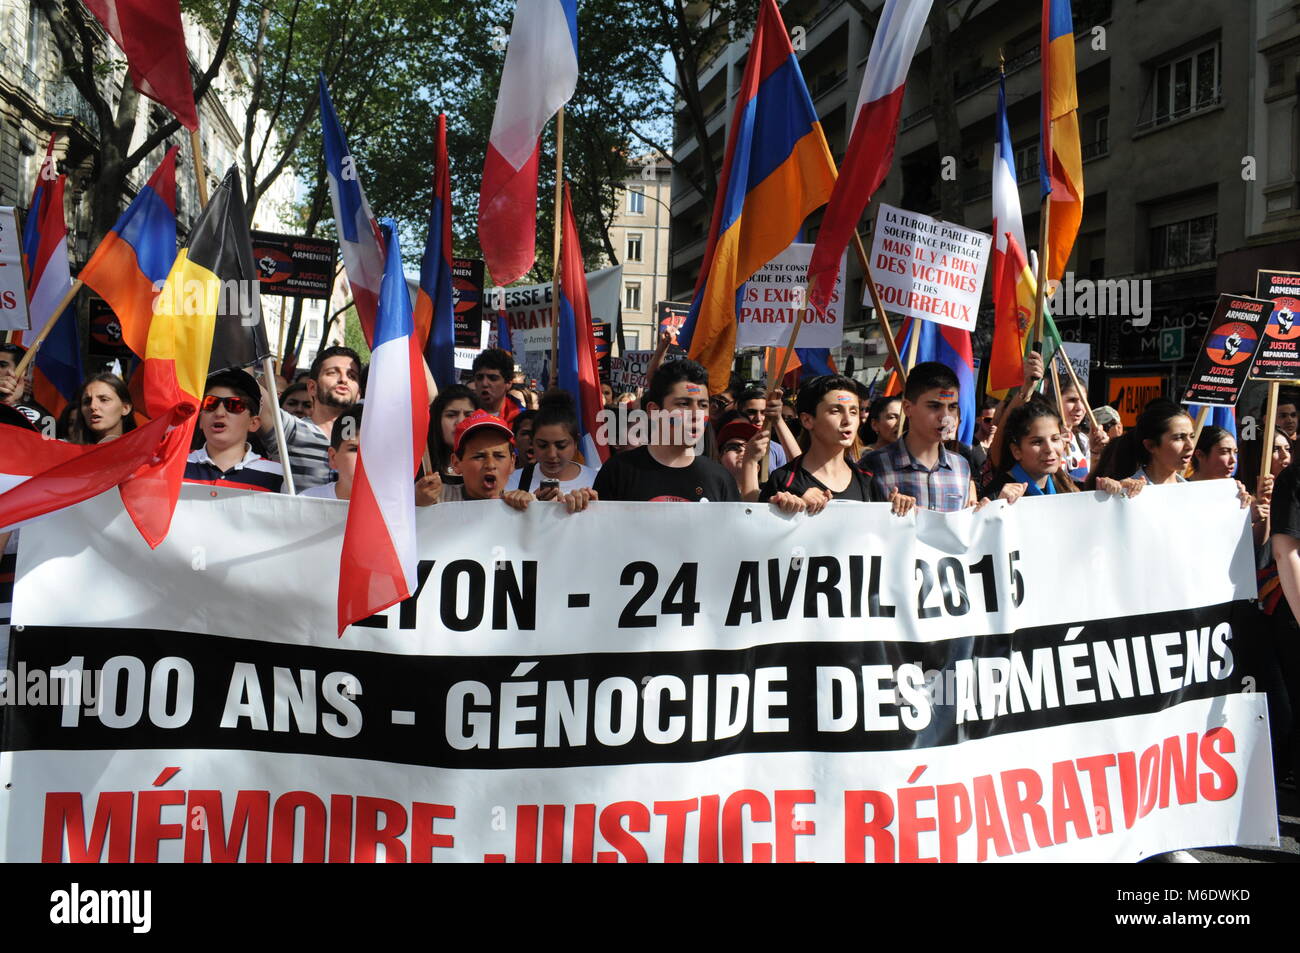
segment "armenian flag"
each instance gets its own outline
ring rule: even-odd
[[[692,304],[678,340],[709,372],[711,390],[716,392],[728,386],[735,347],[737,316],[745,283],[757,270],[791,244],[807,216],[829,200],[836,181],[835,166],[775,0],[763,0],[740,87],[718,188],[708,242]]]
[[[438,387],[442,390],[456,383],[458,375],[454,363],[454,304],[452,282],[452,235],[450,174],[446,135],[446,114],[440,112],[437,123],[433,196],[426,245],[421,264],[419,287],[414,308],[414,330],[417,347],[423,354]]]
[[[594,466],[607,460],[610,448],[596,444],[594,437],[598,430],[597,415],[603,406],[595,349],[595,342],[582,252],[572,206],[569,185],[565,182],[562,230],[558,344],[558,386],[574,397],[579,427],[578,447],[586,464]]]
[[[146,184],[101,242],[79,275],[80,279],[106,302],[116,315],[121,325],[123,342],[139,357],[144,355],[156,292],[171,270],[177,251],[176,190],[175,161],[178,147],[172,146]]]

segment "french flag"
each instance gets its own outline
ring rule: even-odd
[[[492,279],[496,285],[508,285],[524,276],[535,261],[535,232],[540,134],[547,121],[574,96],[578,72],[577,45],[577,0],[518,0],[507,50],[482,179],[478,223],[479,240]]]
[[[824,314],[837,279],[841,259],[872,196],[885,179],[892,162],[907,73],[931,7],[931,0],[887,0],[875,33],[854,118],[849,143],[834,190],[827,206],[808,269],[808,303]]]
[[[28,271],[29,304],[33,332],[39,334],[54,315],[55,309],[72,286],[67,246],[67,231],[64,210],[65,176],[56,173],[52,152],[54,142],[53,137],[41,168],[30,212],[25,223],[23,245]],[[57,318],[55,325],[36,353],[33,389],[36,400],[56,415],[62,413],[68,401],[74,400],[83,379],[75,306],[70,304]]]
[[[319,78],[320,113],[324,144],[325,166],[340,248],[350,289],[364,335],[369,345],[373,340],[381,281],[385,273],[384,243],[360,182],[359,173],[334,109],[323,74]]]
[[[596,444],[594,437],[598,430],[597,416],[603,405],[595,353],[595,345],[583,258],[576,222],[573,213],[569,186],[566,181],[564,191],[561,256],[561,296],[559,301],[558,358],[558,385],[574,397],[579,427],[579,448],[587,465],[595,466],[608,460],[609,447]]]
[[[403,271],[396,223],[385,218],[382,229],[386,244],[385,266],[380,293],[356,471],[341,553],[338,598],[339,636],[348,625],[406,599],[415,591],[417,564],[414,479],[428,433],[428,394],[422,358],[416,339],[410,297]]]
[[[1027,265],[1027,251],[1012,144],[1006,112],[1005,76],[1000,80],[992,181],[992,201],[994,245],[992,256],[992,287],[995,321],[988,373],[988,391],[998,393],[1023,384],[1023,359],[1034,308],[1034,282]]]

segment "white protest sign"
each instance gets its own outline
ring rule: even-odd
[[[493,310],[504,306],[511,334],[511,342],[517,358],[524,352],[549,352],[552,344],[551,317],[552,283],[494,288],[489,300]],[[614,266],[586,274],[592,321],[604,321],[614,326],[617,322],[622,282],[622,266]]]
[[[1062,342],[1065,353],[1064,357],[1068,357],[1071,364],[1082,388],[1086,392],[1089,385],[1091,344],[1084,342]],[[1057,354],[1056,362],[1063,387],[1068,379],[1068,372],[1065,368],[1062,355]]]
[[[738,322],[736,347],[787,346],[796,314],[803,312],[806,304],[807,271],[813,248],[812,244],[793,243],[762,267],[746,282]],[[796,346],[811,348],[839,347],[843,336],[845,258],[842,258],[837,279],[826,314],[821,316],[814,311],[805,313]]]
[[[871,265],[883,306],[890,311],[971,331],[975,328],[983,282],[992,244],[991,236],[920,214],[882,204],[877,215]]]
[[[949,514],[919,511],[900,521],[885,504],[832,503],[824,515],[788,517],[760,504],[595,503],[582,514],[536,501],[523,513],[496,501],[444,503],[418,510],[418,591],[412,598],[335,635],[338,556],[347,503],[188,485],[162,546],[148,549],[113,491],[27,526],[19,547],[13,618],[0,794],[0,861],[774,861],[1133,861],[1175,848],[1279,843],[1264,693],[1251,690],[1261,665],[1250,526],[1228,480],[1147,489],[1134,501],[1071,493]],[[1084,573],[1059,540],[1086,539],[1098,556]]]
[[[21,258],[21,234],[18,227],[16,211],[13,207],[0,207],[0,331],[30,329],[30,323]]]

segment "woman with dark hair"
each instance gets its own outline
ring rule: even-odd
[[[1194,450],[1192,421],[1184,408],[1165,398],[1156,398],[1149,403],[1139,416],[1135,425],[1107,447],[1097,467],[1097,475],[1117,480],[1131,478],[1147,483],[1164,485],[1186,482],[1183,474],[1192,459]]]
[[[1146,484],[1171,485],[1188,482],[1183,475],[1194,455],[1192,420],[1183,407],[1165,398],[1156,398],[1150,402],[1138,417],[1135,426],[1107,446],[1096,469],[1096,479],[1107,478],[1119,480],[1134,479]],[[1253,498],[1239,482],[1239,498],[1243,508],[1252,504]]]
[[[88,378],[81,387],[73,403],[77,409],[72,418],[70,429],[70,442],[78,444],[95,444],[116,438],[134,429],[133,405],[126,383],[112,373],[101,373]]]
[[[866,420],[862,428],[863,432],[862,439],[866,446],[863,455],[882,449],[898,440],[901,434],[902,418],[902,395],[894,395],[875,399],[869,406]]]
[[[520,453],[520,468],[515,470],[507,483],[507,490],[519,489],[533,493],[539,501],[552,500],[580,489],[590,489],[599,470],[576,462],[575,458],[579,450],[579,426],[573,397],[564,391],[549,391],[542,395],[538,411],[523,411],[532,415],[531,441],[533,460],[527,463]]]
[[[1213,425],[1208,425],[1203,428],[1192,457],[1193,474],[1190,479],[1194,482],[1216,479],[1232,478],[1235,474],[1238,463],[1238,450],[1235,438],[1227,429]]]
[[[1241,484],[1255,488],[1256,498],[1253,516],[1253,526],[1256,543],[1261,544],[1271,535],[1270,508],[1275,480],[1292,462],[1292,443],[1283,432],[1277,431],[1274,435],[1274,443],[1269,472],[1261,477],[1260,472],[1262,440],[1258,439],[1243,442],[1240,458]]]
[[[457,384],[445,388],[437,396],[431,405],[428,438],[428,447],[434,470],[446,484],[458,485],[462,482],[461,477],[452,470],[451,461],[454,445],[454,432],[457,425],[477,410],[477,401],[473,391],[468,387]]]
[[[1002,498],[1014,503],[1021,495],[1042,496],[1078,492],[1079,488],[1069,472],[1064,423],[1057,410],[1038,396],[1010,411],[1004,422],[1006,432],[1003,446],[1014,462],[1009,468],[994,476],[984,493],[989,498]],[[1131,496],[1140,491],[1142,483],[1136,480],[1119,481],[1102,477],[1097,480],[1097,488],[1112,494],[1128,491]]]

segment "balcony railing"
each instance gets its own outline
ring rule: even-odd
[[[51,114],[59,116],[69,116],[80,122],[97,137],[100,131],[97,117],[90,105],[70,81],[64,81],[56,84],[47,84],[45,103],[47,109]]]
[[[1178,110],[1172,110],[1168,113],[1149,118],[1138,123],[1136,129],[1142,131],[1173,122],[1195,114],[1209,110],[1220,105],[1222,101],[1222,94],[1220,89],[1213,96],[1194,105]]]
[[[1108,142],[1108,138],[1102,138],[1089,143],[1084,143],[1081,148],[1082,160],[1087,161],[1099,157],[1107,155],[1109,151]]]

